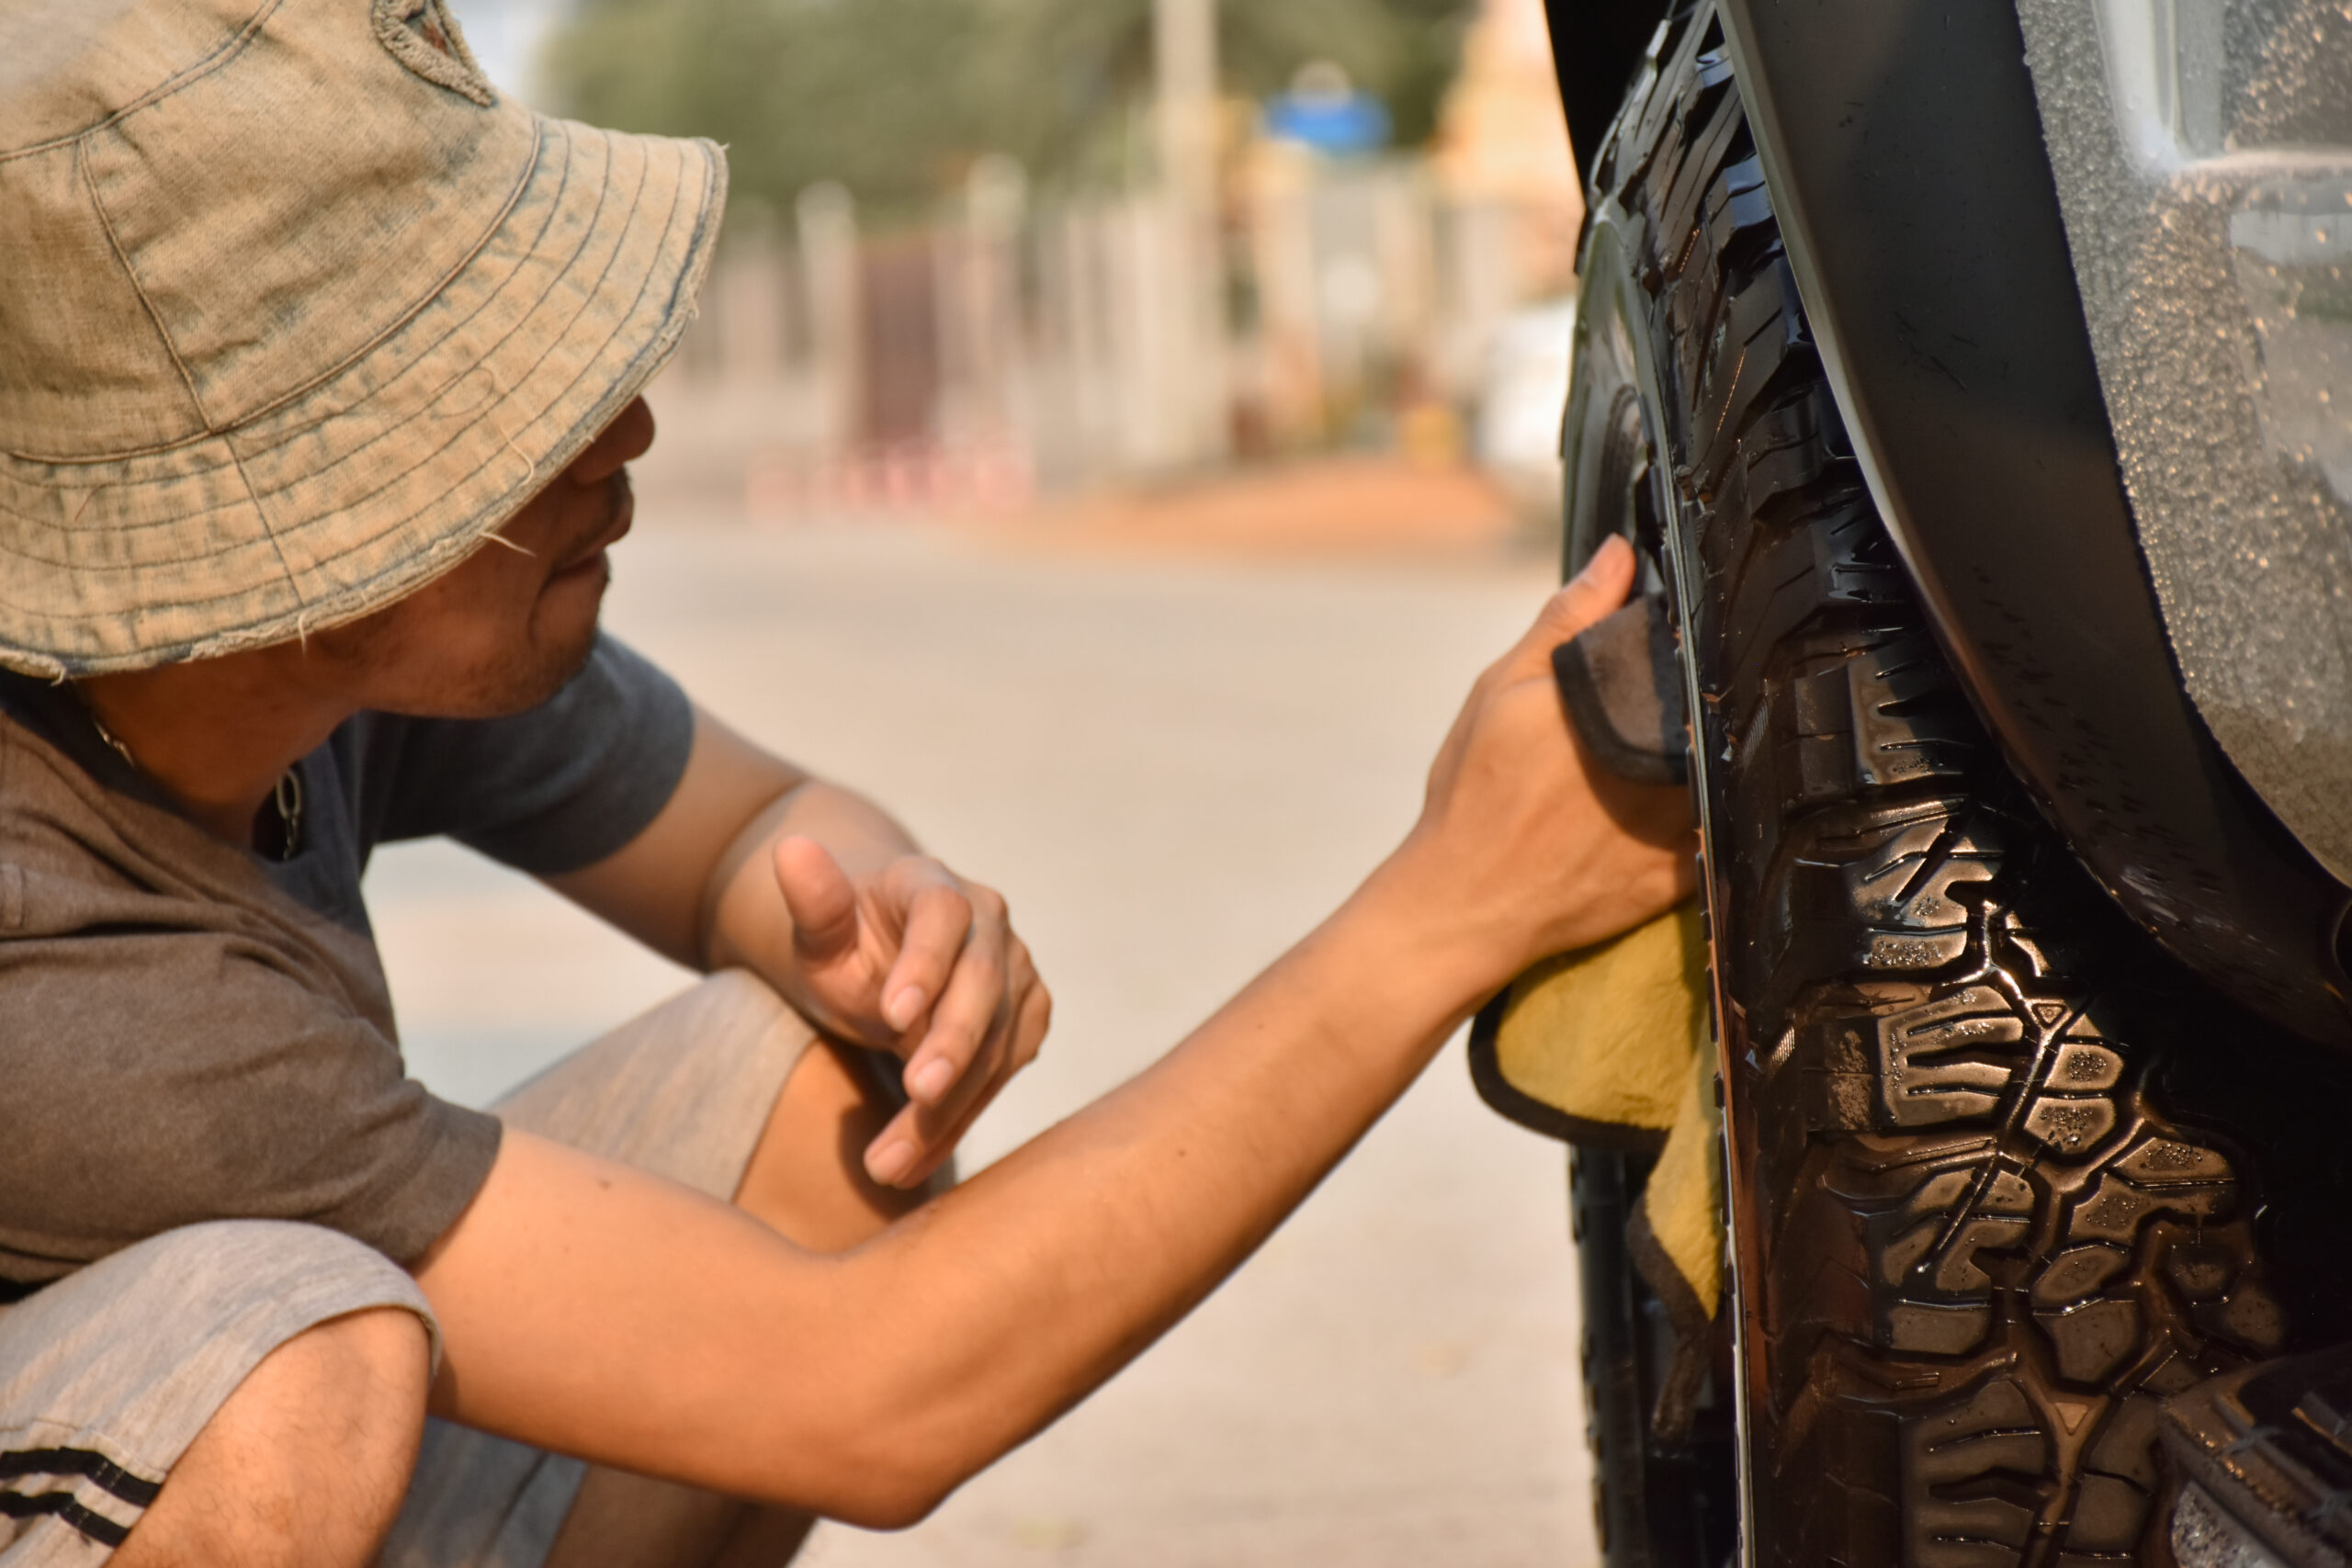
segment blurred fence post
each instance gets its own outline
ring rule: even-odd
[[[808,186],[797,197],[797,208],[811,381],[816,407],[815,437],[825,457],[837,462],[847,456],[859,436],[863,404],[863,310],[857,227],[853,198],[843,186],[829,182]]]
[[[1017,162],[1001,153],[978,159],[967,181],[956,252],[948,274],[944,350],[944,381],[953,405],[942,412],[942,434],[951,442],[1003,443],[1012,435],[1020,421],[1023,335],[1020,252],[1027,214],[1026,176]]]
[[[1381,282],[1378,332],[1382,353],[1400,375],[1418,383],[1425,380],[1430,371],[1421,347],[1437,320],[1435,236],[1429,186],[1418,166],[1396,161],[1382,166],[1374,191],[1373,243]],[[1410,389],[1418,396],[1428,392],[1426,384]]]
[[[1293,143],[1268,142],[1251,161],[1248,208],[1251,268],[1256,288],[1258,380],[1267,434],[1277,448],[1305,446],[1323,435],[1325,392],[1319,327],[1317,264],[1310,201],[1314,172],[1310,154]]]
[[[1058,287],[1047,289],[1046,307],[1052,321],[1059,370],[1057,428],[1061,434],[1054,459],[1057,471],[1075,480],[1092,481],[1125,470],[1127,446],[1125,400],[1128,397],[1120,353],[1124,338],[1119,273],[1113,256],[1118,210],[1099,200],[1065,208],[1056,226],[1048,279],[1058,279]]]
[[[932,494],[934,502],[959,509],[1001,511],[1022,506],[1032,497],[1035,458],[1021,262],[1028,215],[1026,175],[1015,159],[990,153],[977,160],[966,181],[960,222],[944,229],[938,252],[939,389],[933,425]]]
[[[1162,189],[1161,282],[1150,307],[1159,317],[1159,376],[1168,429],[1159,446],[1171,466],[1191,467],[1218,462],[1227,454],[1228,430],[1224,276],[1218,222],[1216,0],[1154,0],[1157,130]]]
[[[774,215],[763,206],[748,200],[729,216],[727,241],[715,270],[710,289],[721,333],[718,370],[721,379],[739,386],[775,382],[785,366],[785,312],[788,266],[778,248]]]
[[[1498,201],[1473,198],[1452,203],[1445,216],[1449,328],[1444,347],[1446,382],[1459,396],[1474,390],[1498,329],[1521,296],[1516,212]]]
[[[1123,199],[1113,209],[1102,253],[1111,320],[1111,370],[1120,421],[1119,449],[1127,466],[1144,472],[1181,468],[1195,459],[1187,437],[1190,389],[1182,357],[1189,321],[1179,294],[1182,263],[1171,242],[1170,204],[1164,195],[1139,195]]]

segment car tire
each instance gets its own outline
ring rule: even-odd
[[[1636,1209],[1657,1159],[1651,1151],[1582,1144],[1572,1149],[1569,1171],[1572,1236],[1577,1250],[1582,1335],[1579,1358],[1593,1469],[1592,1499],[1596,1541],[1607,1568],[1724,1568],[1739,1540],[1739,1496],[1727,1321],[1702,1347],[1682,1346],[1674,1312],[1636,1266],[1630,1242]],[[1706,1359],[1707,1373],[1690,1409],[1659,1421],[1661,1401],[1670,1401],[1677,1362],[1694,1350]]]
[[[1611,532],[1631,536],[1674,607],[1690,687],[1726,1121],[1736,1383],[1748,1561],[1781,1568],[2065,1568],[2163,1560],[2166,1511],[2155,1414],[2163,1397],[2281,1347],[2287,1325],[2263,1258],[2254,1166],[2227,1124],[2175,1112],[2218,1032],[2292,1062],[2299,1048],[2225,1008],[2119,917],[2006,768],[1946,660],[1862,479],[1812,338],[1712,5],[1698,5],[1662,28],[1593,169],[1567,448],[1570,569]],[[1643,1400],[1611,1396],[1609,1365],[1588,1376],[1611,1568],[1690,1562],[1690,1548],[1626,1527],[1675,1506],[1660,1486],[1721,1487],[1724,1459],[1667,1475]],[[1580,1193],[1589,1352],[1612,1303],[1639,1293],[1619,1247],[1595,1247]],[[1610,1155],[1619,1190],[1640,1170]]]

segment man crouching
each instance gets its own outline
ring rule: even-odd
[[[1553,696],[1548,651],[1624,598],[1632,560],[1613,547],[1479,681],[1437,757],[1420,821],[1343,908],[1148,1072],[951,1192],[925,1194],[965,1129],[1043,1040],[1051,1005],[997,895],[931,861],[881,809],[737,738],[596,626],[609,549],[632,520],[626,467],[653,438],[639,390],[678,341],[717,236],[725,165],[710,143],[617,135],[528,113],[486,84],[436,0],[39,0],[0,17],[0,1563],[772,1563],[790,1555],[814,1515],[903,1525],[1110,1376],[1239,1264],[1409,1083],[1473,1005],[1532,959],[1623,931],[1688,891],[1690,846],[1684,795],[1588,777]],[[373,845],[445,834],[534,874],[656,949],[718,976],[479,1113],[437,1100],[406,1076],[360,887]]]

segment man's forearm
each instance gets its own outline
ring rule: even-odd
[[[792,951],[792,922],[770,863],[774,846],[786,837],[803,836],[823,846],[852,877],[875,871],[897,858],[921,852],[910,833],[873,801],[841,785],[810,777],[783,793],[743,827],[714,868],[705,896],[701,949],[706,971],[741,966],[780,984],[780,959]]]
[[[1488,984],[1491,959],[1453,950],[1418,926],[1411,890],[1385,873],[1156,1066],[847,1258],[809,1258],[745,1217],[639,1175],[515,1138],[475,1208],[421,1274],[451,1347],[444,1413],[588,1458],[876,1524],[903,1523],[1096,1385],[1171,1324],[1259,1243],[1396,1097]]]
[[[878,1280],[898,1353],[871,1371],[890,1380],[875,1403],[906,1412],[888,1440],[930,1484],[952,1484],[1028,1436],[1111,1375],[1193,1307],[1268,1236],[1401,1093],[1493,983],[1478,954],[1453,952],[1415,919],[1415,902],[1400,884],[1378,878],[1145,1074],[1024,1146],[870,1246],[852,1269]]]

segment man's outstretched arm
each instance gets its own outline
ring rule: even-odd
[[[1631,558],[1610,550],[1478,683],[1433,767],[1425,811],[1408,840],[1337,913],[1148,1072],[850,1255],[824,1260],[797,1251],[752,1218],[639,1174],[526,1137],[511,1138],[482,1194],[419,1270],[445,1332],[447,1354],[435,1407],[456,1418],[602,1461],[870,1524],[903,1524],[1089,1392],[1165,1329],[1251,1251],[1394,1100],[1476,1002],[1536,956],[1596,941],[1665,908],[1689,887],[1690,842],[1684,795],[1589,778],[1562,723],[1549,672],[1548,649],[1623,600]]]

